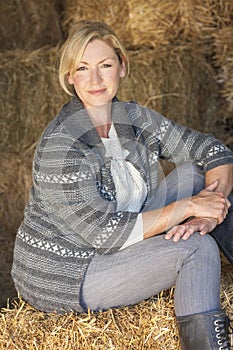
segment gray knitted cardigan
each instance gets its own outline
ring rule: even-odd
[[[48,125],[39,142],[35,153],[33,165],[33,183],[28,204],[25,209],[24,219],[18,231],[15,243],[12,276],[16,287],[22,297],[38,309],[49,312],[53,311],[72,310],[83,312],[85,308],[82,298],[82,284],[87,267],[95,254],[111,254],[119,249],[127,239],[136,221],[138,213],[116,212],[116,200],[114,183],[110,171],[110,159],[105,158],[105,151],[102,141],[78,98],[74,96],[71,101],[62,108],[58,116]],[[158,159],[162,158],[179,164],[189,160],[197,163],[203,167],[205,171],[220,165],[233,162],[233,153],[212,136],[197,132],[168,120],[158,113],[133,103],[121,103],[114,99],[112,110],[113,121],[122,146],[129,151],[127,159],[138,169],[147,186],[148,194],[142,209],[146,209],[157,186],[158,174]]]

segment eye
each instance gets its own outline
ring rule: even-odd
[[[107,63],[103,63],[101,67],[106,68],[111,68],[112,66],[112,65]]]
[[[85,66],[81,66],[77,68],[77,71],[83,71],[87,69]]]

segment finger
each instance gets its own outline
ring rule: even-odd
[[[209,230],[208,228],[204,228],[200,231],[200,235],[204,236],[206,234],[212,230]]]
[[[187,240],[194,232],[198,231],[195,226],[191,226],[193,227],[189,227],[183,235],[182,238],[183,240]]]
[[[180,239],[182,237],[182,233],[180,232],[176,232],[174,236],[173,237],[173,242],[177,243]]]
[[[216,219],[218,220],[218,224],[221,224],[225,219],[228,213],[228,209],[224,209],[224,211],[220,214],[219,215]]]
[[[183,236],[186,232],[186,227],[182,226],[178,226],[180,227],[178,228],[173,236],[173,240],[174,242],[178,242]]]
[[[227,208],[229,209],[231,206],[232,205],[230,201],[228,200],[230,199],[226,199]]]
[[[206,187],[205,190],[210,191],[215,191],[215,190],[218,186],[218,180],[215,180],[215,181]]]
[[[168,231],[165,236],[166,237],[164,238],[169,240],[170,239],[177,234],[180,235],[178,234],[183,234],[184,230],[185,230],[183,226],[181,225],[177,225],[175,226]]]

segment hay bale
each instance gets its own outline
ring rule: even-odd
[[[0,160],[1,164],[0,171],[0,244],[1,248],[0,253],[1,268],[0,273],[0,308],[6,305],[7,298],[11,298],[17,295],[11,277],[11,270],[15,237],[16,232],[23,218],[23,213],[25,205],[28,200],[31,183],[31,176],[32,156],[34,151],[34,147],[31,147],[28,151],[23,154],[19,155],[12,153],[0,152]],[[0,341],[0,349],[1,347],[1,339]]]
[[[216,68],[217,72],[217,80],[220,85],[220,91],[222,95],[226,100],[228,104],[228,111],[232,116],[233,106],[233,26],[229,26],[224,28],[217,31],[214,36],[213,51],[214,51],[213,62]]]
[[[103,21],[110,25],[121,38],[124,43],[129,44],[131,43],[130,33],[127,27],[129,17],[129,13],[127,1],[121,0],[116,1],[108,0],[101,0],[97,1],[89,0],[84,1],[74,0],[62,0],[64,11],[64,17],[62,21],[62,27],[64,32],[67,33],[70,27],[75,20],[80,19],[98,20]]]
[[[0,247],[1,245],[0,254],[1,267],[0,272],[0,310],[2,307],[6,307],[7,303],[7,299],[10,298],[10,299],[18,295],[14,287],[14,285],[13,281],[11,277],[11,269],[13,257],[14,239],[6,230],[0,219]],[[0,347],[1,349],[1,344]]]
[[[29,52],[17,50],[13,51],[6,51],[0,54],[0,72],[1,76],[0,93],[0,152],[10,152],[19,153],[24,151],[37,141],[45,126],[56,114],[67,98],[60,87],[58,80],[57,68],[55,64],[57,52],[57,47],[48,49],[44,48]]]
[[[38,2],[37,0],[19,0],[21,1],[9,0],[5,1],[1,1],[0,22],[0,29],[1,33],[0,40],[0,44],[1,50],[18,49],[23,49],[31,50],[39,48],[46,45],[57,45],[58,42],[62,40],[62,34],[59,21],[59,11],[58,2],[55,0],[42,0]]]
[[[195,45],[181,45],[177,46],[172,44],[162,48],[133,50],[129,51],[131,66],[131,71],[129,79],[121,88],[119,96],[124,100],[135,100],[141,104],[154,109],[166,116],[180,123],[203,132],[213,132],[215,128],[215,124],[219,117],[218,112],[220,102],[218,86],[215,80],[215,73],[202,54]]]
[[[176,1],[170,0],[163,0],[159,1],[153,0],[148,1],[136,0],[119,1],[115,2],[102,0],[94,3],[90,0],[83,2],[76,0],[69,0],[64,2],[65,14],[63,24],[63,28],[67,31],[69,26],[75,18],[80,18],[102,20],[111,25],[127,47],[131,48],[135,47],[137,48],[142,46],[155,47],[173,42],[180,37],[182,41],[198,41],[203,45],[203,49],[208,51],[209,47],[204,45],[210,40],[214,24],[214,20],[212,15],[210,1],[195,0],[180,0]]]
[[[185,124],[203,131],[213,130],[213,123],[217,115],[219,99],[217,84],[212,78],[212,72],[205,59],[196,46],[188,44],[183,46],[169,45],[161,49],[153,49],[129,50],[131,61],[131,77],[120,92],[120,97],[126,100],[135,100],[142,104],[160,111],[166,116]],[[29,52],[21,51],[10,51],[0,54],[0,70],[2,82],[0,86],[0,113],[2,117],[0,121],[0,152],[12,152],[19,153],[24,151],[37,141],[43,130],[50,120],[54,118],[60,108],[69,98],[62,90],[58,81],[58,72],[55,64],[58,48],[51,48],[47,50],[43,48],[39,50]]]
[[[212,8],[212,14],[214,18],[217,28],[222,28],[226,26],[230,26],[232,25],[233,15],[233,4],[232,0],[226,0],[222,1],[216,0],[210,0]]]
[[[179,349],[179,343],[174,316],[173,297],[173,290],[167,292],[161,293],[158,297],[131,307],[120,308],[115,310],[110,310],[105,312],[77,315],[70,313],[64,315],[48,314],[37,311],[29,305],[21,300],[14,303],[14,308],[2,310],[0,317],[0,343],[4,349],[20,348],[25,350],[30,349],[35,346],[39,350],[46,349],[51,350],[58,349],[81,350],[132,349],[158,349],[168,349],[175,350]]]
[[[223,309],[226,309],[231,321],[233,321],[233,270],[232,266],[226,258],[221,254],[222,267],[221,286],[221,304]]]
[[[0,154],[1,165],[0,170],[0,221],[3,228],[4,236],[9,238],[7,240],[14,240],[15,234],[23,218],[23,211],[28,199],[30,186],[32,181],[31,176],[32,160],[34,148],[33,147],[23,154],[19,155],[2,151]]]
[[[159,1],[153,0],[148,1],[136,0],[127,0],[130,12],[129,25],[133,40],[132,44],[136,46],[143,45],[155,47],[179,40],[183,42],[188,41],[194,41],[204,45],[210,40],[213,26],[213,18],[211,12],[210,1],[194,0],[179,0],[175,1],[171,0],[163,0]],[[208,45],[205,49],[209,49]]]
[[[157,296],[133,306],[110,310],[105,312],[82,314],[78,315],[71,312],[63,315],[53,314],[47,314],[36,310],[22,300],[15,300],[12,305],[2,310],[0,314],[0,344],[2,349],[21,349],[28,350],[34,348],[41,350],[67,349],[72,350],[111,350],[115,349],[128,350],[133,350],[137,349],[144,350],[180,350],[179,339],[175,320],[173,299],[174,297],[174,290],[173,288],[161,293]],[[223,308],[226,308],[227,314],[232,316],[233,308],[233,282],[232,266],[224,264],[221,285],[221,299]]]

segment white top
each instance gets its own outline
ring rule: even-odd
[[[101,138],[106,150],[105,156],[111,158],[111,171],[116,189],[117,211],[139,212],[147,194],[147,187],[139,172],[130,162],[125,160],[129,152],[122,147],[115,129],[113,123],[108,134],[109,138]],[[139,214],[136,222],[127,240],[121,248],[121,249],[125,248],[142,240],[143,238],[143,223],[142,214]]]

